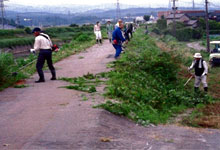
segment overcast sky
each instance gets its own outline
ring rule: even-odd
[[[117,0],[59,0],[61,1],[57,0],[9,0],[9,1],[5,3],[12,4],[17,3],[15,4],[30,5],[34,6],[37,5],[54,5],[71,4],[81,4],[94,5],[106,3],[116,3]],[[168,6],[169,0],[131,0],[120,0],[120,3],[132,5],[142,5],[154,7],[167,6]],[[186,5],[190,6],[192,2],[192,0],[178,0],[177,6],[178,5]],[[217,5],[217,8],[220,4],[220,0],[209,0],[213,5]],[[201,6],[203,4],[204,0],[194,0],[196,4],[198,4]]]

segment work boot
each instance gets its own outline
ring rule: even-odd
[[[200,87],[194,87],[194,92],[198,92],[199,88]]]
[[[98,38],[96,41],[97,45],[98,43]]]
[[[204,87],[204,91],[207,92],[208,92],[208,87]]]
[[[40,79],[34,82],[37,83],[45,82],[45,80],[44,79]]]
[[[52,77],[50,80],[56,80],[56,74],[55,70],[53,70],[51,71]]]
[[[102,44],[102,40],[100,38],[99,42],[100,40],[100,44]]]

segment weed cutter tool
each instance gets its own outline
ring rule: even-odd
[[[191,75],[191,76],[184,85],[185,87],[189,82],[194,76],[195,75]]]

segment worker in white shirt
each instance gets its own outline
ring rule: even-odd
[[[51,81],[52,80],[56,80],[56,74],[55,69],[52,62],[52,51],[51,46],[52,48],[52,42],[50,38],[47,34],[41,33],[41,29],[37,27],[35,28],[34,28],[32,32],[36,38],[35,37],[34,49],[32,49],[32,51],[36,51],[38,50],[40,51],[38,57],[36,66],[38,74],[39,74],[39,80],[35,81],[35,83],[45,82],[44,74],[42,69],[44,65],[46,59],[47,61],[47,63],[52,75]]]
[[[195,91],[198,91],[201,81],[203,83],[204,91],[207,92],[208,92],[208,85],[206,80],[207,78],[208,71],[208,67],[206,61],[203,60],[202,57],[200,53],[195,53],[194,56],[194,60],[191,65],[188,69],[189,71],[193,69],[194,67],[195,71],[195,80],[194,87]]]
[[[101,26],[99,22],[100,21],[96,22],[96,25],[94,25],[94,33],[96,36],[96,41],[98,45],[99,41],[101,45],[102,43],[102,37],[101,30]]]

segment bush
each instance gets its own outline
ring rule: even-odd
[[[27,34],[31,34],[32,32],[30,28],[28,27],[27,26],[24,30]]]
[[[191,91],[188,91],[183,87],[184,81],[179,78],[177,78],[181,63],[181,56],[172,53],[162,52],[156,45],[154,40],[148,36],[144,35],[143,30],[137,32],[133,40],[129,44],[129,48],[120,60],[115,63],[115,70],[111,72],[109,76],[110,78],[107,84],[107,91],[106,95],[107,97],[119,100],[115,103],[110,101],[99,106],[118,115],[123,115],[144,125],[151,123],[165,123],[169,117],[176,113],[181,111],[185,108],[194,106],[200,103],[206,103],[210,101],[210,97],[202,95],[195,96]]]
[[[193,33],[192,29],[188,28],[183,28],[185,29],[180,29],[176,30],[176,38],[180,41],[189,41],[192,37]]]
[[[158,29],[163,30],[167,28],[167,23],[166,19],[159,19],[157,22],[156,27],[157,25]]]
[[[80,34],[82,35],[78,35],[80,36],[76,38],[76,41],[80,42],[91,41],[92,40],[91,37],[90,37],[86,34]]]
[[[70,27],[79,27],[79,25],[75,24],[71,24]]]
[[[201,29],[193,29],[192,32],[192,38],[195,39],[201,39],[203,36],[203,30]]]
[[[161,33],[159,29],[155,27],[156,28],[153,28],[152,32],[153,32],[159,35],[160,33],[161,35]]]
[[[11,75],[10,74],[11,65],[13,65],[13,63],[14,63],[12,54],[6,53],[0,53],[0,71],[1,69],[0,74],[0,85],[1,85],[7,80],[7,76]]]

